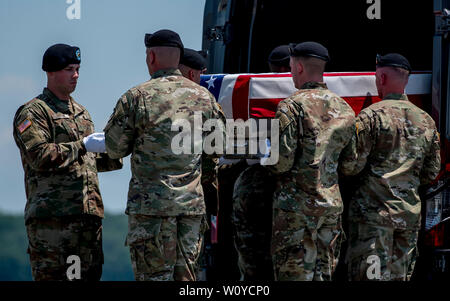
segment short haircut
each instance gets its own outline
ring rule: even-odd
[[[387,74],[391,79],[392,80],[398,82],[399,84],[406,85],[408,81],[410,73],[409,71],[403,68],[390,66],[382,66],[384,67],[379,67],[376,69],[380,68],[384,68],[384,72],[383,73]]]
[[[403,68],[397,67],[391,67],[395,72],[397,75],[403,79],[408,79],[410,74],[411,73],[407,70]]]
[[[159,64],[164,67],[172,67],[177,68],[179,64],[180,59],[181,51],[179,48],[175,47],[161,46],[156,46],[158,47],[154,47],[148,48],[149,50],[154,52],[157,58]]]
[[[300,56],[298,57],[292,57],[295,61],[296,62],[300,61],[308,74],[323,74],[325,70],[326,65],[326,61],[323,60],[318,58],[306,56]]]

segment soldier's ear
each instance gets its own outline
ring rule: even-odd
[[[304,71],[304,66],[301,60],[295,60],[294,63],[297,64],[297,72],[298,74],[302,74]]]
[[[195,77],[195,73],[193,69],[189,69],[188,74],[190,80],[193,81],[194,81]]]
[[[148,56],[148,61],[150,64],[154,64],[155,62],[155,60],[156,56],[154,51],[149,49],[147,54]]]
[[[381,73],[380,77],[380,81],[381,85],[384,85],[382,86],[386,85],[387,80],[387,76],[386,73],[382,72],[384,73]]]
[[[404,80],[404,84],[406,88],[407,83],[408,85],[409,79],[410,74],[407,75],[409,76],[405,76]]]
[[[152,63],[155,63],[156,61],[156,53],[152,51]]]
[[[46,72],[47,76],[47,80],[53,80],[55,76],[55,72]]]

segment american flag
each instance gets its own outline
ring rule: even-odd
[[[269,74],[220,74],[202,75],[200,84],[208,89],[216,98],[228,119],[270,118],[274,117],[278,103],[292,94],[296,91],[290,73]],[[375,72],[362,72],[354,73],[345,73],[324,73],[324,80],[330,90],[342,97],[346,100],[357,114],[364,108],[373,103],[380,101],[375,84]],[[424,103],[431,102],[431,72],[417,72],[411,74],[405,91],[410,101],[423,108]],[[217,244],[218,216],[211,216],[211,242]],[[233,159],[228,162],[233,164]]]
[[[207,88],[215,97],[221,106],[227,118],[233,119],[266,118],[274,117],[276,109],[278,103],[292,94],[296,91],[290,73],[269,73],[265,74],[214,74],[201,76],[201,85]],[[357,114],[364,108],[373,103],[380,101],[375,84],[375,72],[342,72],[340,73],[324,73],[324,80],[330,90],[346,100]],[[427,102],[431,102],[431,72],[413,72],[410,76],[406,90],[409,100],[421,107]]]

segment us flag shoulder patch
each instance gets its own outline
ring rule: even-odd
[[[32,122],[30,120],[26,119],[18,126],[18,129],[21,135],[27,128],[29,128],[32,124]]]

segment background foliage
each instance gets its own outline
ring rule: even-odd
[[[31,271],[28,254],[26,253],[28,242],[23,216],[15,215],[8,215],[0,213],[0,281],[32,281]],[[133,281],[134,277],[132,271],[128,247],[124,246],[127,230],[127,216],[124,214],[111,214],[105,213],[105,218],[103,221],[103,248],[105,261],[103,267],[102,281]]]

